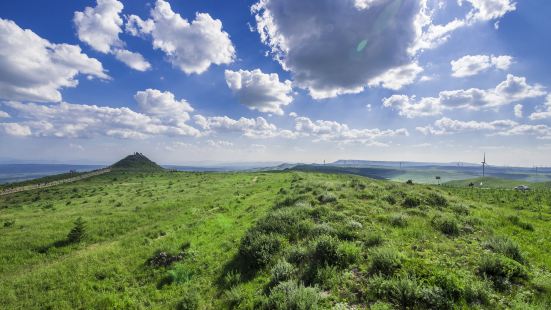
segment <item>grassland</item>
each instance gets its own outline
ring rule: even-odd
[[[354,176],[305,172],[237,173],[129,172],[117,171],[89,179],[48,189],[16,194],[0,198],[0,303],[5,309],[166,309],[251,309],[370,308],[381,309],[404,308],[488,308],[548,309],[551,304],[551,192],[545,189],[522,193],[509,190],[409,185]],[[78,217],[83,218],[85,230],[82,240],[69,242],[68,235]]]

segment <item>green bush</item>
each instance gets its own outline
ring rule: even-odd
[[[293,281],[287,281],[281,283],[272,289],[264,307],[264,309],[284,310],[304,310],[317,309],[320,298],[319,292],[314,288],[310,287],[306,287]]]
[[[290,280],[295,272],[295,267],[291,264],[284,260],[280,260],[272,267],[271,272],[271,282],[272,284],[276,284],[285,281]]]
[[[338,263],[340,259],[338,249],[339,245],[339,241],[335,238],[327,235],[323,235],[315,239],[313,246],[312,259],[316,261],[319,265],[334,265]]]
[[[405,207],[410,208],[420,207],[421,201],[418,197],[412,196],[407,196],[404,200],[402,205]]]
[[[197,293],[191,290],[187,290],[184,294],[184,295],[181,301],[177,304],[176,309],[179,310],[194,310],[199,309],[199,297]]]
[[[513,216],[509,216],[508,219],[512,224],[521,228],[525,230],[532,231],[534,231],[534,228],[532,224],[527,222],[523,222],[518,216],[514,215]]]
[[[375,274],[380,274],[388,276],[394,274],[394,272],[401,268],[402,264],[402,255],[394,249],[385,248],[374,251],[371,256],[371,262],[370,271]]]
[[[395,205],[397,203],[397,199],[392,195],[387,195],[383,197],[383,200],[390,204],[391,205]]]
[[[438,207],[444,207],[448,205],[448,203],[447,199],[443,196],[437,193],[431,192],[426,199],[426,203],[431,206]]]
[[[81,242],[84,238],[86,234],[86,230],[85,221],[81,218],[83,217],[78,217],[74,223],[73,227],[68,234],[65,240],[69,243],[77,243]]]
[[[498,289],[505,289],[512,283],[519,283],[529,278],[527,271],[521,264],[514,260],[500,255],[484,256],[479,265],[478,270],[479,274],[486,277],[491,280]]]
[[[300,210],[295,210],[291,208],[284,208],[275,211],[270,214],[263,219],[258,225],[256,229],[262,232],[267,234],[274,233],[280,234],[288,237],[292,239],[296,239],[300,235],[305,233],[302,228],[301,221],[304,216],[300,214]]]
[[[281,248],[281,242],[277,236],[272,234],[266,234],[253,229],[246,233],[242,240],[239,249],[239,254],[250,266],[256,269],[264,267],[270,262],[272,258]]]
[[[323,223],[319,224],[316,224],[310,231],[310,235],[314,236],[329,235],[333,236],[337,235],[337,230],[327,223]]]
[[[432,220],[432,225],[441,232],[449,236],[456,236],[460,234],[460,227],[458,221],[452,218],[446,217],[434,217]]]
[[[490,303],[490,299],[491,293],[487,285],[483,282],[475,281],[468,284],[465,288],[464,296],[467,303],[472,304],[488,305]]]
[[[319,195],[317,198],[320,203],[324,204],[334,202],[338,201],[337,200],[336,196],[331,193],[326,193]]]
[[[381,234],[377,233],[368,234],[363,243],[365,247],[373,247],[381,245],[384,241],[384,240]]]
[[[397,227],[406,227],[408,223],[407,221],[407,217],[401,214],[395,214],[397,215],[393,215],[389,218],[389,222],[392,226]]]
[[[490,239],[484,244],[485,247],[491,250],[496,253],[501,254],[520,263],[524,263],[525,260],[518,245],[513,241],[506,237],[501,236],[497,236]]]

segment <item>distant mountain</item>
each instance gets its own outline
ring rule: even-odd
[[[143,171],[162,171],[165,169],[160,166],[154,162],[149,159],[141,153],[137,152],[133,154],[126,157],[112,165],[111,168],[115,170]]]

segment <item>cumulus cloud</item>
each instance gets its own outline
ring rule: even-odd
[[[41,102],[58,102],[62,100],[60,89],[66,87],[76,87],[78,83],[77,76],[81,74],[106,80],[110,79],[99,61],[82,53],[80,47],[76,45],[50,43],[49,41],[42,38],[29,29],[23,29],[11,20],[0,19],[0,98],[8,100],[25,100]]]
[[[544,104],[543,108],[540,107],[537,112],[535,112],[530,115],[530,119],[532,120],[549,119],[551,118],[551,94],[547,95],[545,106]]]
[[[390,69],[384,73],[370,80],[368,84],[370,87],[381,86],[388,89],[394,90],[398,90],[407,85],[414,83],[418,76],[424,69],[416,63],[412,63],[406,65]]]
[[[401,136],[408,136],[409,134],[407,130],[403,128],[394,130],[382,130],[377,128],[373,129],[352,129],[346,124],[339,123],[334,121],[319,120],[313,121],[309,118],[305,117],[295,117],[295,129],[296,133],[302,136],[307,136],[315,138],[315,141],[330,141],[346,143],[357,142],[355,143],[374,144],[378,138]]]
[[[31,129],[27,126],[16,123],[0,123],[0,128],[3,133],[9,135],[19,137],[31,136]]]
[[[205,131],[221,133],[240,133],[247,137],[254,138],[270,138],[280,136],[281,133],[277,126],[269,122],[262,117],[250,118],[241,117],[240,119],[236,120],[226,116],[219,116],[207,117],[200,115],[194,115],[194,122]]]
[[[213,64],[219,65],[232,63],[235,57],[235,49],[227,32],[222,30],[222,21],[214,19],[207,13],[197,13],[195,19],[191,23],[173,11],[169,3],[162,0],[157,0],[155,6],[150,12],[151,18],[144,20],[135,15],[130,15],[125,27],[128,33],[134,35],[151,36],[153,47],[161,50],[165,53],[172,64],[187,74],[200,74],[204,72]]]
[[[184,123],[172,124],[167,124],[153,112],[149,111],[150,115],[136,112],[126,107],[118,108],[104,107],[93,105],[74,104],[63,102],[51,105],[40,105],[33,103],[24,104],[19,102],[11,101],[4,104],[12,109],[21,120],[17,125],[2,125],[5,133],[15,135],[27,135],[66,138],[87,138],[99,136],[109,136],[121,138],[144,138],[157,135],[176,136],[200,136],[200,131]],[[8,131],[5,126],[9,126]]]
[[[472,7],[472,9],[467,16],[467,19],[469,22],[494,20],[500,18],[506,14],[506,13],[511,12],[516,10],[516,3],[512,0],[459,0],[458,2],[460,6],[464,2],[468,2]]]
[[[441,114],[443,110],[456,109],[460,108],[474,110],[494,108],[531,98],[540,97],[546,95],[543,87],[539,84],[531,85],[526,82],[526,78],[516,76],[509,74],[506,80],[497,85],[495,88],[484,90],[476,88],[446,91],[440,92],[438,97],[425,97],[418,99],[414,96],[409,97],[405,95],[394,95],[388,98],[383,98],[383,105],[388,108],[393,108],[398,110],[400,115],[410,118],[423,116],[436,115]]]
[[[291,103],[293,99],[292,94],[292,85],[290,81],[280,82],[278,74],[274,73],[270,74],[266,74],[258,69],[251,71],[241,70],[237,71],[225,70],[225,78],[228,86],[238,98],[240,102],[251,109],[266,113],[272,113],[280,115],[284,115],[283,107]]]
[[[412,24],[419,9],[418,4],[414,1],[352,1],[308,0],[304,1],[286,0],[261,0],[251,7],[255,16],[261,40],[270,48],[271,52],[285,70],[290,71],[297,86],[308,89],[312,97],[320,99],[331,97],[346,93],[356,93],[362,91],[369,81],[391,69],[412,63],[406,49],[414,40],[416,34]]]
[[[452,76],[457,77],[466,77],[476,75],[489,69],[493,67],[500,70],[507,70],[513,62],[513,57],[504,55],[505,56],[472,55],[468,55],[459,59],[451,61],[452,71]]]
[[[523,116],[523,105],[519,104],[516,104],[514,107],[514,115],[518,118],[522,118]]]
[[[0,118],[9,118],[10,116],[8,113],[0,110]]]
[[[185,126],[185,122],[189,120],[190,118],[189,112],[193,112],[193,109],[189,103],[185,100],[176,100],[174,94],[168,91],[162,92],[156,89],[145,89],[147,90],[137,92],[134,97],[143,113],[161,120],[163,123],[178,126]]]
[[[551,139],[551,127],[540,124],[535,125],[529,124],[520,124],[517,122],[510,120],[499,120],[487,122],[481,121],[460,121],[444,117],[433,124],[423,127],[418,127],[415,129],[425,135],[446,135],[473,132],[484,132],[488,135],[497,136],[535,136],[539,139]]]
[[[83,12],[75,11],[73,21],[76,27],[79,40],[87,44],[94,49],[104,54],[111,53],[115,55],[117,59],[121,61],[133,69],[140,71],[147,71],[151,66],[143,57],[141,54],[124,49],[124,42],[120,40],[119,35],[122,31],[123,20],[120,15],[124,6],[119,0],[97,0],[95,7],[86,7]]]

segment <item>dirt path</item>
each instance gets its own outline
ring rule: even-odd
[[[2,190],[0,192],[0,196],[31,190],[36,189],[45,188],[67,183],[78,181],[84,179],[103,174],[110,172],[111,170],[112,169],[108,168],[97,170],[87,173],[78,176],[60,180],[44,183],[33,184],[19,187]]]

